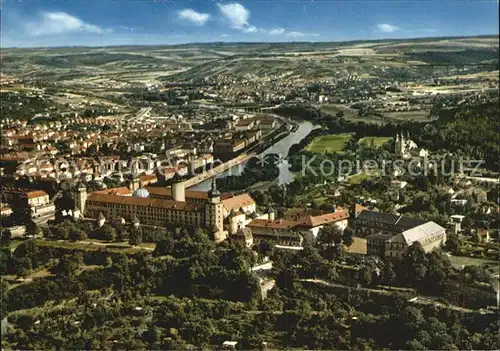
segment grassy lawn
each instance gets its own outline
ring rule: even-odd
[[[349,177],[347,181],[348,181],[349,184],[354,185],[360,184],[362,181],[370,179],[375,177],[376,175],[377,177],[377,173],[373,172],[363,172]]]
[[[479,265],[488,264],[493,265],[497,265],[497,262],[492,260],[480,258],[476,258],[463,256],[450,256],[449,259],[452,265],[457,268],[462,267],[460,266]]]
[[[388,142],[391,138],[389,137],[377,137],[373,136],[371,137],[366,137],[362,138],[359,140],[359,144],[365,146],[365,147],[369,147],[373,144],[374,147],[377,148]]]
[[[306,148],[307,151],[319,153],[328,152],[340,152],[343,150],[344,146],[350,138],[350,134],[333,134],[331,135],[327,135],[318,137],[313,140]]]
[[[23,242],[26,240],[14,239],[9,243],[9,247],[11,251],[14,251],[17,247],[18,246]]]
[[[143,247],[132,247],[128,244],[116,243],[101,243],[100,246],[98,241],[92,242],[75,242],[65,241],[43,240],[37,240],[37,245],[42,246],[58,247],[63,248],[72,249],[76,249],[92,251],[96,251],[101,250],[106,248],[109,252],[118,252],[128,254],[133,254],[140,251],[147,249]]]

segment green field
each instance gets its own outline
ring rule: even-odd
[[[364,172],[348,177],[348,183],[351,185],[356,185],[361,183],[362,181],[371,179],[377,176],[378,175],[377,172],[373,171],[366,171],[368,172]]]
[[[313,140],[306,148],[307,151],[320,153],[327,152],[340,152],[343,150],[344,146],[350,138],[350,134],[333,134],[331,135],[327,135],[318,137]]]
[[[389,137],[378,137],[372,136],[370,137],[365,137],[360,139],[359,142],[360,145],[364,145],[365,147],[369,147],[373,144],[374,147],[377,148],[388,142],[391,138]]]

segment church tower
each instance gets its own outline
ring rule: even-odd
[[[402,133],[398,133],[396,136],[395,145],[395,153],[396,155],[401,157],[404,155],[405,151],[405,142],[404,137]]]
[[[85,209],[85,205],[87,198],[87,191],[86,186],[82,183],[78,183],[75,188],[73,194],[75,205],[75,206],[80,212],[80,216],[84,218]]]
[[[227,236],[227,232],[224,232],[224,226],[223,222],[224,218],[223,209],[223,205],[220,199],[220,192],[216,188],[216,181],[214,176],[212,183],[212,187],[208,194],[207,203],[205,207],[205,224],[208,229],[213,231],[214,239],[217,243],[218,242],[225,240]]]

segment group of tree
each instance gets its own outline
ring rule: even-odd
[[[223,178],[217,179],[217,185],[222,191],[241,190],[245,189],[259,182],[267,181],[271,181],[275,179],[279,176],[279,170],[278,166],[280,161],[278,154],[269,154],[259,157],[253,157],[247,162],[241,175],[235,176],[230,176]]]

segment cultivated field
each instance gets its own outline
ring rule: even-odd
[[[371,147],[373,144],[373,147],[377,148],[383,145],[388,142],[391,138],[387,137],[378,137],[373,136],[369,137],[365,137],[359,140],[359,144],[364,146],[367,147]]]
[[[188,81],[204,79],[222,74],[242,77],[285,76],[314,81],[350,76],[367,77],[390,77],[394,75],[420,77],[433,65],[491,64],[493,68],[498,67],[498,36],[484,37],[386,40],[359,42],[326,42],[316,43],[308,42],[286,43],[215,43],[176,45],[97,47],[71,47],[47,49],[14,49],[4,48],[0,56],[3,74],[8,75],[77,83],[85,81],[103,82],[117,80],[121,82],[154,84],[169,81]],[[470,68],[468,75],[491,70]]]

